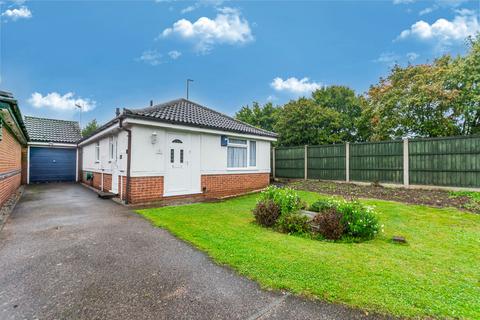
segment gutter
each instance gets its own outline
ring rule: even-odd
[[[126,191],[125,204],[129,203],[128,199],[130,194],[130,184],[131,176],[130,172],[131,166],[131,138],[132,134],[131,130],[124,127],[123,124],[123,118],[122,116],[119,120],[119,128],[122,130],[126,131],[128,136],[127,149],[127,163],[126,184]],[[123,187],[123,181],[121,187],[122,189]]]

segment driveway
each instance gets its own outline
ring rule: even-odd
[[[322,302],[306,300],[282,293],[262,290],[256,283],[239,276],[227,268],[214,264],[206,255],[172,236],[166,231],[152,226],[138,215],[111,201],[99,199],[94,192],[77,184],[48,184],[29,186],[0,234],[0,319],[233,319],[354,319],[373,318],[360,311]]]

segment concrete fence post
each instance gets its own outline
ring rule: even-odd
[[[408,138],[405,138],[403,141],[403,183],[405,187],[408,187],[409,185],[409,143]]]
[[[307,180],[308,178],[308,145],[305,145],[304,148],[304,180]]]
[[[346,166],[345,171],[346,169],[346,182],[350,182],[350,143],[348,142],[346,142],[345,147]]]
[[[273,179],[277,178],[276,177],[276,163],[275,159],[276,151],[276,147],[273,147],[272,158],[272,171]]]

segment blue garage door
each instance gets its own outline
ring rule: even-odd
[[[75,181],[76,175],[76,149],[51,148],[37,147],[30,147],[30,183],[51,182],[56,182]]]

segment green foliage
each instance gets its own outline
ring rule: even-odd
[[[99,128],[98,124],[96,120],[97,119],[93,119],[86,125],[82,131],[82,137],[86,137],[90,135],[96,130]]]
[[[259,202],[264,201],[270,200],[279,206],[282,215],[287,214],[293,213],[301,209],[303,205],[301,200],[296,191],[290,188],[279,188],[273,185],[271,185],[264,189],[260,194]]]
[[[280,232],[292,234],[304,235],[308,235],[310,232],[310,226],[308,217],[298,213],[292,213],[288,214],[282,214],[277,221],[276,227]]]
[[[327,198],[323,198],[316,201],[310,205],[309,210],[312,211],[317,212],[321,212],[328,209],[335,208],[337,207],[338,203],[338,202],[331,200],[333,199]]]
[[[274,226],[277,220],[280,215],[280,207],[276,203],[269,199],[263,200],[258,202],[253,210],[253,214],[257,223],[265,227],[270,227]]]
[[[235,115],[236,119],[244,122],[254,126],[260,128],[270,131],[274,131],[274,125],[276,121],[276,116],[280,108],[278,107],[274,107],[272,103],[270,102],[262,106],[260,106],[258,102],[253,102],[252,107],[248,106],[243,106]]]
[[[468,210],[476,213],[480,213],[480,192],[464,191],[453,191],[455,192],[450,192],[451,197],[465,197],[469,199],[469,201],[465,206],[464,204],[464,208]]]
[[[350,202],[344,201],[338,203],[337,210],[342,216],[342,222],[345,228],[345,234],[350,237],[365,240],[373,239],[378,233],[380,229],[378,218],[372,207],[366,206],[357,201],[352,201]]]
[[[342,221],[343,216],[335,207],[325,208],[312,219],[312,224],[318,227],[318,231],[325,239],[334,240],[338,240],[343,236],[345,227]]]

